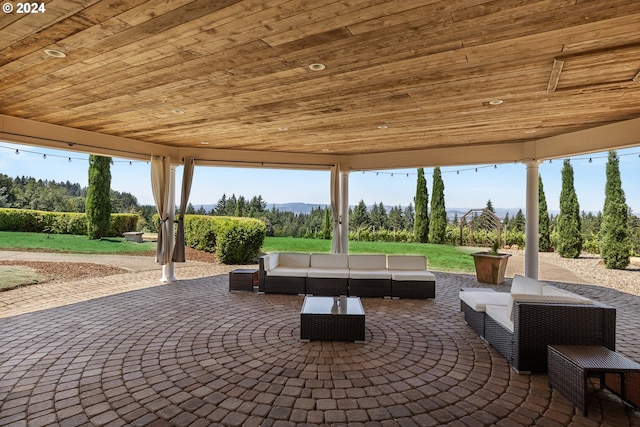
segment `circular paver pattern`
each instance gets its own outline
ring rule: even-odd
[[[167,285],[143,288],[2,319],[0,326],[0,425],[60,426],[101,425],[163,426],[348,424],[353,425],[571,425],[640,425],[640,416],[605,392],[591,393],[588,420],[576,413],[566,400],[548,388],[546,375],[520,375],[512,371],[505,360],[466,326],[459,310],[458,288],[479,285],[470,275],[437,274],[436,300],[362,299],[366,314],[366,342],[299,342],[301,296],[265,295],[228,291],[226,275],[181,281]],[[112,280],[127,280],[128,274],[95,282],[92,286],[107,286]]]

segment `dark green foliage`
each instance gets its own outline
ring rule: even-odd
[[[565,160],[562,170],[562,187],[560,197],[560,213],[557,218],[557,250],[560,255],[565,258],[578,258],[581,252],[583,243],[583,238],[581,232],[581,225],[579,204],[577,198],[574,187],[573,170],[569,160]]]
[[[414,225],[415,241],[422,243],[428,243],[429,239],[429,227],[428,204],[429,202],[427,184],[424,174],[424,169],[419,167],[418,172],[416,194],[414,201],[415,203],[415,214]]]
[[[331,239],[333,221],[332,220],[332,216],[329,208],[325,208],[324,211],[324,219],[322,233],[322,239],[328,240]]]
[[[613,269],[624,269],[630,264],[630,254],[631,246],[628,229],[628,208],[626,204],[625,194],[622,188],[619,166],[619,161],[615,151],[610,151],[606,168],[606,175],[605,198],[601,231],[601,255],[605,263],[606,268]]]
[[[379,204],[374,203],[369,213],[369,221],[374,229],[379,230],[387,227],[388,218],[385,207],[381,201]]]
[[[510,222],[510,228],[513,230],[520,232],[525,232],[526,224],[526,220],[524,215],[522,209],[519,209],[516,214]]]
[[[538,249],[542,252],[548,252],[552,250],[551,240],[550,236],[551,236],[550,220],[541,176],[539,176],[538,207],[538,232],[539,236]]]
[[[193,248],[209,252],[215,252],[218,259],[225,264],[240,264],[253,262],[257,256],[265,238],[266,226],[264,222],[251,218],[214,217],[210,216],[185,215],[185,240],[187,245]]]
[[[432,243],[439,244],[444,243],[445,239],[447,223],[447,216],[445,204],[444,189],[444,185],[441,174],[440,167],[434,168],[432,187],[431,212],[431,216],[429,222],[429,241]]]
[[[86,215],[82,213],[72,213],[50,212],[21,209],[0,209],[0,231],[7,231],[36,232],[42,233],[47,232],[54,234],[66,234],[81,235],[86,234],[87,226],[87,222]],[[124,232],[135,231],[138,220],[138,214],[111,214],[108,232],[104,237],[120,237]]]
[[[89,168],[88,187],[86,201],[87,229],[87,233],[90,239],[96,239],[107,236],[109,233],[111,207],[110,191],[111,178],[110,167],[112,161],[110,157],[106,157],[91,155],[89,158]]]
[[[364,200],[360,200],[360,202],[354,207],[352,212],[350,212],[349,217],[350,228],[353,230],[369,225],[369,220],[367,207]]]

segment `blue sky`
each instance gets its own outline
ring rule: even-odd
[[[287,170],[208,167],[196,167],[190,200],[196,208],[201,204],[215,204],[223,193],[241,195],[249,198],[260,194],[267,203],[301,202],[319,204],[329,204],[329,172]],[[495,208],[525,208],[526,169],[524,164],[511,164],[482,165],[461,167],[445,167],[441,169],[445,188],[445,201],[447,208],[482,208],[490,198]],[[84,154],[11,144],[0,141],[0,172],[11,177],[30,176],[39,179],[78,182],[83,186],[87,186],[88,156]],[[351,172],[349,180],[349,199],[352,206],[362,200],[369,205],[382,202],[386,205],[407,205],[413,201],[416,188],[416,169],[368,171],[367,173]],[[574,170],[574,182],[581,210],[600,211],[604,202],[605,171],[607,152],[575,157],[571,159]],[[134,194],[141,204],[153,204],[150,182],[150,165],[146,162],[113,158],[111,189]],[[640,147],[618,151],[622,181],[628,204],[637,215],[640,211]],[[540,164],[539,169],[550,211],[559,210],[562,158]],[[178,168],[176,175],[177,201],[179,197],[182,168]],[[431,192],[431,167],[425,169],[429,192]]]

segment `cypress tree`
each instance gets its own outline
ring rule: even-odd
[[[329,208],[325,208],[324,211],[324,217],[322,233],[322,239],[329,240],[331,239],[332,228],[332,223],[333,223]]]
[[[444,243],[445,239],[447,223],[447,215],[445,206],[444,189],[444,184],[441,175],[440,167],[436,167],[434,170],[432,186],[431,213],[431,217],[429,221],[429,242],[439,244]]]
[[[581,232],[581,222],[577,197],[574,186],[573,169],[568,159],[564,163],[562,170],[562,188],[560,196],[560,213],[557,218],[558,242],[557,252],[564,258],[578,258],[582,249],[583,239]]]
[[[608,160],[606,167],[606,175],[605,198],[603,213],[603,219],[601,227],[601,255],[604,261],[606,268],[613,269],[624,269],[630,264],[630,253],[631,247],[628,229],[628,208],[622,187],[619,166],[619,160],[615,151],[609,151]]]
[[[428,190],[423,168],[419,168],[418,173],[416,195],[414,200],[415,204],[414,232],[416,241],[422,243],[428,243],[429,233],[428,201]]]
[[[88,186],[85,209],[87,221],[87,232],[90,239],[98,239],[109,235],[111,210],[110,189],[111,178],[110,167],[113,160],[109,157],[90,155],[89,160],[89,169]]]
[[[539,222],[538,226],[539,238],[539,251],[546,252],[551,251],[550,228],[550,220],[541,176],[539,176]]]

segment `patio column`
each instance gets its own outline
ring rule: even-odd
[[[538,195],[539,191],[539,176],[538,171],[539,161],[535,160],[530,160],[525,162],[527,170],[526,193],[526,221],[525,244],[525,276],[534,279],[538,279],[538,252],[539,234],[538,230],[539,222],[539,199]]]
[[[175,186],[176,166],[171,164],[170,169],[168,191],[168,209],[167,213],[169,228],[170,232],[164,237],[168,240],[167,245],[170,249],[169,254],[172,254],[174,249],[175,241],[174,227],[175,219]],[[173,282],[177,280],[175,276],[174,267],[174,263],[169,256],[170,261],[162,266],[162,275],[161,282],[166,283]]]
[[[341,242],[341,249],[342,253],[348,253],[349,227],[349,196],[348,192],[349,172],[344,172],[340,171],[340,208],[341,230],[340,234]]]

